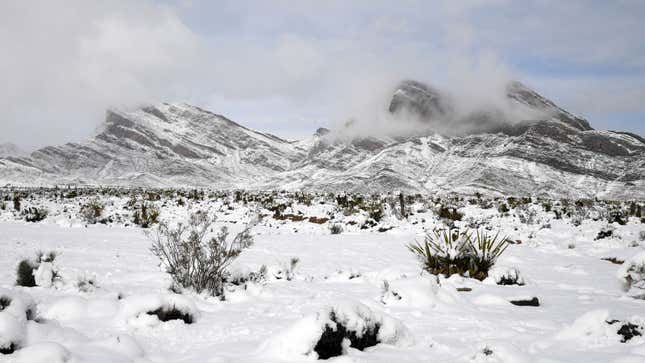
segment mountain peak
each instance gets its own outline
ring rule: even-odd
[[[587,120],[569,113],[524,84],[518,81],[511,81],[507,84],[505,94],[501,96],[506,99],[507,105],[506,109],[497,104],[483,105],[478,109],[465,112],[456,112],[460,106],[448,95],[440,90],[417,81],[407,80],[401,82],[393,94],[389,108],[391,113],[413,118],[436,128],[438,132],[475,134],[491,132],[495,133],[520,124],[530,124],[541,119],[555,121],[579,131],[593,130]],[[517,106],[521,106],[522,112],[514,112]]]
[[[645,145],[642,139],[626,133],[592,130],[585,120],[572,115],[518,81],[509,83],[505,94],[509,103],[533,110],[542,118],[510,119],[502,108],[489,107],[467,112],[457,112],[457,102],[437,89],[415,81],[404,81],[393,95],[390,109],[392,113],[415,117],[428,124],[412,134],[370,137],[366,134],[328,139],[324,137],[330,130],[321,127],[309,139],[293,142],[244,127],[220,115],[185,103],[164,103],[144,106],[131,111],[107,110],[102,132],[84,142],[45,147],[26,157],[0,157],[0,183],[29,185],[78,184],[162,186],[204,186],[214,188],[237,188],[342,191],[369,193],[397,190],[413,193],[470,192],[476,191],[499,195],[542,195],[574,198],[595,197],[614,199],[645,198]],[[441,127],[447,133],[427,131]]]

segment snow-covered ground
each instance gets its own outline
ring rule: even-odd
[[[58,208],[50,201],[50,216],[40,224],[17,221],[9,211],[0,212],[0,296],[9,296],[27,306],[33,300],[35,321],[17,317],[9,324],[7,314],[21,315],[7,308],[0,313],[0,341],[11,335],[21,344],[14,354],[0,355],[1,362],[274,362],[315,360],[314,354],[306,355],[325,312],[335,307],[355,323],[356,315],[366,314],[382,323],[383,343],[361,351],[353,349],[330,361],[349,362],[645,362],[645,338],[636,336],[623,344],[617,332],[621,323],[608,324],[610,320],[645,325],[645,301],[628,296],[617,274],[621,266],[601,258],[625,260],[645,251],[645,243],[639,234],[645,227],[638,218],[631,218],[625,226],[614,223],[613,237],[594,239],[607,221],[585,219],[577,226],[540,209],[533,224],[523,223],[512,213],[502,217],[496,208],[484,209],[469,204],[460,209],[466,217],[455,224],[464,226],[474,219],[487,219],[487,225],[522,243],[510,245],[496,264],[496,269],[517,268],[524,280],[525,286],[499,286],[492,278],[482,281],[462,277],[438,278],[421,272],[419,263],[405,245],[423,238],[425,232],[441,224],[431,211],[422,211],[404,220],[387,213],[379,226],[396,227],[380,233],[378,227],[360,230],[361,217],[336,214],[328,204],[304,208],[304,215],[332,218],[324,224],[267,218],[253,229],[255,243],[236,260],[231,271],[257,271],[263,264],[269,268],[267,282],[227,287],[224,302],[217,298],[193,294],[175,295],[167,289],[172,282],[150,250],[151,242],[141,228],[117,223],[87,226],[68,212],[77,202]],[[54,287],[15,287],[17,263],[22,259],[33,257],[36,250],[58,252],[54,265],[60,277]],[[164,304],[179,306],[192,313],[195,321],[190,325],[178,320],[164,322],[144,313]],[[211,209],[220,216],[220,224],[239,231],[251,208],[223,208],[215,202]],[[161,219],[179,220],[189,207],[161,207]],[[512,305],[511,300],[539,298],[539,307]],[[289,281],[284,273],[293,257],[300,259]],[[344,233],[330,234],[330,223],[343,223]],[[79,288],[78,281],[94,281],[93,286]],[[354,218],[360,221],[356,225],[346,223]]]

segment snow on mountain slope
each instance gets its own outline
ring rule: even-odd
[[[457,112],[452,100],[437,90],[418,82],[404,81],[394,93],[389,109],[395,115],[402,112],[425,121],[430,126],[414,135],[346,138],[341,130],[320,129],[310,138],[293,142],[268,134],[253,131],[223,117],[187,104],[162,104],[144,107],[132,112],[108,111],[101,132],[89,141],[42,148],[27,157],[15,156],[0,158],[0,184],[36,185],[69,183],[150,186],[197,186],[219,188],[342,190],[366,192],[401,190],[412,192],[482,192],[501,195],[519,195],[534,194],[556,197],[645,198],[645,140],[631,133],[593,130],[587,121],[564,110],[519,82],[511,82],[506,89],[507,109],[490,107],[464,115]],[[443,133],[444,129],[456,129],[456,133]],[[522,113],[508,112],[519,107]]]
[[[303,153],[291,143],[275,136],[254,131],[241,126],[223,117],[187,104],[161,104],[126,113],[111,110],[107,112],[103,130],[91,140],[81,143],[70,143],[56,147],[46,147],[35,152],[27,159],[12,159],[14,163],[27,167],[33,166],[42,171],[41,179],[65,183],[125,184],[146,185],[194,185],[224,187],[250,182],[255,178],[290,169],[292,163],[299,159]],[[6,171],[1,174],[6,178]]]

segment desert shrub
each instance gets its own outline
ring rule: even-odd
[[[621,343],[625,343],[635,337],[642,336],[645,331],[645,327],[629,322],[622,322],[618,320],[607,320],[606,323],[610,325],[613,325],[617,323],[621,327],[617,330],[617,334],[621,336]]]
[[[21,208],[21,197],[19,194],[15,194],[13,197],[13,207],[15,211],[20,212]]]
[[[457,230],[435,230],[431,234],[427,234],[423,243],[409,244],[408,249],[415,254],[422,264],[424,269],[432,274],[441,274],[449,276],[455,273],[461,274],[468,270],[469,259],[468,258],[468,242],[464,235]]]
[[[537,223],[537,212],[536,210],[525,205],[521,205],[516,208],[516,213],[521,223],[525,224],[532,225]]]
[[[160,214],[159,209],[154,205],[143,202],[133,211],[133,223],[142,227],[143,228],[149,228],[154,224],[158,223],[158,218]]]
[[[84,276],[80,276],[77,281],[76,284],[77,289],[81,292],[91,292],[95,290],[97,285],[95,279],[92,277]]]
[[[361,332],[347,327],[336,317],[336,312],[332,310],[330,313],[329,319],[334,325],[326,324],[323,332],[314,349],[317,354],[319,359],[327,359],[338,356],[343,355],[343,343],[347,338],[350,347],[357,349],[361,351],[368,347],[374,346],[380,343],[378,337],[381,326],[377,323],[366,326]]]
[[[277,280],[284,279],[291,282],[295,276],[295,270],[300,260],[296,257],[292,257],[288,264],[282,264],[281,268],[273,273],[273,275]]]
[[[514,268],[495,268],[489,271],[489,275],[494,279],[497,285],[513,285],[524,286],[525,282],[523,278],[518,269]]]
[[[257,271],[253,271],[246,273],[237,273],[231,274],[226,278],[226,282],[236,286],[240,286],[250,282],[261,284],[265,283],[268,273],[268,269],[266,265],[262,265]]]
[[[340,234],[343,232],[343,228],[342,225],[338,224],[334,224],[329,227],[331,234]]]
[[[611,225],[607,225],[602,227],[595,238],[595,240],[603,239],[605,238],[612,237],[615,230],[615,227]]]
[[[469,233],[467,236],[469,247],[468,251],[470,263],[469,270],[469,276],[482,280],[488,276],[488,272],[493,266],[499,257],[505,250],[508,246],[507,237],[499,238],[499,231],[494,235],[489,235],[486,231],[480,230],[476,230],[474,239]]]
[[[43,220],[47,217],[48,213],[47,209],[39,207],[30,207],[24,210],[23,210],[22,214],[24,215],[25,221],[35,223]]]
[[[383,208],[383,204],[379,201],[370,201],[372,202],[366,203],[363,207],[363,208],[368,214],[370,218],[377,222],[379,222],[383,217],[384,213]]]
[[[423,243],[409,244],[408,249],[417,256],[426,271],[436,275],[441,274],[447,276],[454,274],[464,275],[481,280],[487,277],[489,271],[508,246],[507,237],[499,238],[499,233],[490,236],[486,231],[476,230],[475,237],[470,231],[460,232],[456,230],[436,230],[427,235]]]
[[[508,213],[509,211],[509,209],[506,203],[501,203],[498,207],[498,212],[503,213]]]
[[[11,303],[12,299],[6,296],[0,296],[0,311],[2,311],[8,307]]]
[[[607,222],[610,223],[617,223],[620,225],[625,225],[627,222],[628,217],[624,211],[617,209],[615,209],[610,211],[607,218]]]
[[[543,210],[546,212],[550,212],[552,209],[552,203],[548,201],[542,203]]]
[[[439,209],[437,215],[438,213],[439,218],[444,219],[455,221],[459,221],[463,218],[463,214],[459,212],[458,212],[457,208],[453,207],[447,207],[442,205]]]
[[[645,252],[641,252],[623,263],[617,272],[618,279],[622,282],[624,290],[631,296],[636,298],[645,299]]]
[[[35,287],[36,284],[33,272],[37,268],[31,260],[27,259],[24,259],[19,262],[17,269],[17,274],[16,285],[20,286],[29,287]]]
[[[146,314],[151,315],[155,315],[160,321],[164,322],[172,320],[181,320],[188,324],[192,324],[194,320],[193,316],[188,312],[183,311],[174,306],[169,307],[161,307],[155,310],[146,312]]]
[[[223,291],[223,284],[228,274],[227,269],[243,249],[251,245],[253,241],[250,231],[251,224],[247,225],[242,232],[236,234],[232,240],[228,238],[228,231],[226,227],[222,227],[216,235],[208,234],[217,218],[210,218],[205,212],[197,212],[192,215],[187,224],[180,223],[174,228],[163,222],[152,232],[147,235],[154,241],[151,249],[152,253],[159,258],[172,278],[174,283],[183,288],[188,288],[199,292],[206,291],[215,296],[221,296]]]
[[[103,214],[104,206],[98,199],[94,199],[83,205],[80,209],[80,216],[86,223],[93,224],[97,223],[100,218]]]
[[[50,252],[46,254],[41,252],[37,252],[36,258],[34,260],[24,259],[19,262],[16,272],[17,276],[16,281],[16,286],[33,287],[37,286],[36,275],[39,268],[42,263],[53,263],[56,257],[56,252]],[[57,277],[56,271],[52,270],[51,280]]]
[[[14,353],[14,351],[18,348],[15,343],[11,343],[5,346],[0,346],[0,354],[7,355]]]

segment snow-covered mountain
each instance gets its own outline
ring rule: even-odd
[[[421,125],[418,132],[387,136],[341,137],[344,130],[319,129],[308,140],[288,141],[276,136],[251,130],[221,116],[188,104],[161,104],[142,108],[132,112],[108,111],[101,132],[88,141],[42,148],[27,156],[0,157],[0,183],[18,185],[91,184],[158,186],[206,186],[222,188],[302,189],[332,191],[342,190],[367,192],[401,190],[409,192],[482,192],[491,194],[645,199],[645,140],[631,133],[594,130],[587,121],[564,110],[519,82],[511,82],[506,89],[505,104],[465,112],[448,96],[420,82],[404,81],[394,93],[389,108],[395,123],[412,118]]]

